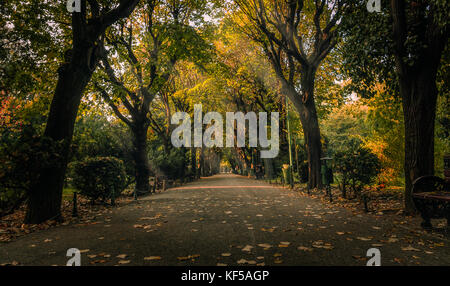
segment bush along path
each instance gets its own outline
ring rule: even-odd
[[[94,158],[72,165],[72,185],[76,186],[76,189],[64,189],[61,211],[62,220],[49,220],[40,224],[23,224],[26,213],[26,205],[23,205],[11,214],[0,218],[0,243],[10,242],[22,236],[38,231],[60,226],[96,224],[95,218],[101,213],[107,213],[116,207],[124,206],[144,197],[149,195],[158,194],[164,191],[166,186],[169,187],[184,184],[181,182],[170,181],[166,183],[161,179],[152,183],[151,189],[145,194],[137,194],[132,188],[126,187],[130,183],[125,183],[121,161],[111,157],[103,158]],[[115,194],[110,191],[115,189]],[[95,184],[95,188],[91,187]],[[77,192],[76,196],[73,195]]]
[[[358,213],[333,205],[324,204],[321,200],[306,196],[292,190],[272,186],[266,183],[235,175],[216,175],[156,195],[145,197],[138,201],[93,213],[90,222],[67,225],[36,232],[0,246],[0,264],[29,265],[67,265],[67,249],[76,248],[81,251],[81,265],[145,265],[149,266],[218,265],[292,265],[296,266],[319,265],[366,265],[368,249],[379,248],[381,255],[381,265],[450,265],[449,239],[424,232],[415,227],[420,221],[414,218]]]

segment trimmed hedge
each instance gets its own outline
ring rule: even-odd
[[[81,194],[88,197],[94,201],[100,198],[104,203],[107,199],[112,197],[112,191],[114,191],[114,196],[118,196],[126,187],[126,174],[124,165],[122,161],[113,157],[97,157],[95,158],[89,158],[81,162],[77,162],[73,164],[73,186],[80,191]]]
[[[11,127],[0,126],[0,218],[13,212],[20,207],[27,198],[31,190],[32,183],[39,179],[39,171],[44,168],[55,165],[61,167],[60,162],[62,161],[58,155],[64,143],[62,142],[56,142],[49,138],[41,136],[38,133],[31,125],[18,125]]]
[[[381,163],[377,156],[368,149],[356,144],[350,144],[350,146],[340,151],[335,153],[335,170],[341,174],[340,182],[339,186],[345,199],[348,190],[350,188],[356,196],[359,196],[364,187],[374,182],[381,169]]]

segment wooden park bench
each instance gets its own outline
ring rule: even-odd
[[[450,196],[449,183],[443,179],[435,176],[424,176],[417,179],[413,182],[413,200],[423,219],[421,226],[424,228],[432,228],[431,219],[439,219],[443,218],[447,219],[447,225],[450,226]]]

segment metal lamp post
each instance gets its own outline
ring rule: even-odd
[[[291,138],[290,129],[289,110],[289,103],[287,95],[286,97],[286,111],[287,131],[288,138],[289,156],[289,161],[290,159],[289,168],[290,184],[290,188],[293,188],[294,183],[293,170],[293,160],[292,155]]]

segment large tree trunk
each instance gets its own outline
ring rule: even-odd
[[[58,157],[55,162],[49,162],[49,167],[41,169],[39,179],[31,185],[31,190],[29,194],[25,223],[33,224],[37,224],[50,219],[61,220],[61,214],[60,209],[66,169],[69,157],[69,152],[78,110],[84,90],[91,78],[93,71],[85,65],[90,57],[93,47],[85,51],[79,51],[75,50],[72,62],[63,64],[59,70],[59,78],[52,102],[44,136],[49,138],[56,142],[62,141],[62,146],[58,153]]]
[[[199,170],[199,177],[204,177],[205,175],[205,165],[204,167],[205,162],[205,158],[203,144],[201,148],[200,148],[199,165],[198,172]]]
[[[197,178],[196,173],[197,175],[197,149],[195,147],[191,147],[190,149],[191,161],[191,176]]]
[[[272,180],[275,176],[274,174],[273,159],[271,158],[265,158],[263,159],[264,165],[265,175],[266,179]]]
[[[314,97],[314,84],[315,70],[311,70],[309,71],[305,71],[302,77],[302,94],[298,94],[290,84],[286,82],[283,83],[283,92],[288,95],[289,99],[293,102],[296,109],[299,115],[304,133],[308,164],[308,170],[309,174],[308,179],[308,188],[322,187],[320,170],[321,172],[321,163],[320,159],[322,154],[322,148],[320,131]]]
[[[49,162],[49,167],[40,169],[39,179],[31,184],[29,195],[27,212],[25,220],[26,223],[40,223],[49,219],[61,219],[60,209],[65,176],[77,113],[85,89],[90,80],[98,62],[98,41],[100,36],[107,28],[118,20],[129,16],[140,0],[129,0],[120,2],[119,6],[99,16],[100,11],[90,11],[94,14],[92,19],[86,19],[86,1],[82,2],[82,13],[72,13],[73,49],[66,56],[66,63],[62,64],[59,70],[59,77],[54,96],[52,102],[44,136],[49,138],[56,142],[62,141],[63,147],[55,154],[58,158],[53,162]],[[45,152],[50,150],[41,150]]]
[[[148,125],[135,123],[135,125],[132,129],[133,135],[133,148],[134,146],[133,154],[135,165],[136,193],[140,194],[144,194],[150,191],[150,187],[149,182],[150,172],[148,156],[147,149],[147,141]]]
[[[409,17],[405,1],[391,0],[391,12],[393,23],[393,37],[395,45],[394,55],[403,105],[405,128],[405,213],[412,214],[416,211],[412,198],[412,184],[414,180],[422,176],[434,174],[434,138],[437,96],[436,78],[444,49],[448,41],[449,32],[434,21],[429,20],[436,16],[438,10],[433,11],[427,18],[420,3],[413,8],[414,17]],[[421,49],[417,51],[415,56],[408,48],[408,32],[412,33],[416,38],[418,45],[422,45]],[[405,61],[410,57],[413,64]],[[431,10],[437,8],[432,6]]]
[[[400,90],[403,100],[403,104],[405,127],[405,207],[405,211],[410,214],[415,212],[415,207],[412,198],[412,184],[414,180],[422,176],[434,174],[434,135],[437,97],[436,78],[437,66],[433,66],[430,64],[419,69],[416,74],[410,74],[406,75],[400,79]]]
[[[311,98],[305,106],[304,110],[300,116],[304,132],[308,163],[308,171],[309,175],[308,180],[308,187],[310,189],[322,186],[321,177],[321,161],[320,161],[322,150],[320,131],[319,127],[317,114],[313,98]]]

